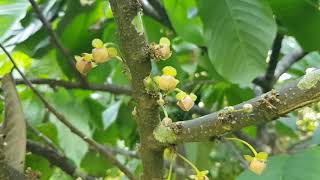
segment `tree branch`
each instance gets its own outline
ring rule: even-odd
[[[310,79],[312,75],[307,74],[301,79],[290,83],[277,91],[273,90],[260,96],[238,105],[234,106],[235,110],[234,112],[228,112],[225,110],[221,110],[217,112],[191,120],[176,122],[174,128],[170,128],[176,137],[176,143],[199,141],[202,141],[221,136],[228,133],[235,131],[247,126],[270,121],[282,116],[294,110],[311,104],[320,100],[320,83],[318,82],[313,86],[306,88],[297,87],[297,83],[312,83]],[[241,112],[244,104],[250,104],[254,107],[251,113]],[[320,70],[317,70],[312,73],[320,74]]]
[[[45,146],[39,143],[29,140],[27,142],[27,150],[33,153],[43,157],[48,160],[51,164],[56,166],[60,168],[65,172],[71,176],[75,178],[80,177],[85,180],[95,180],[96,178],[92,176],[87,175],[78,171],[76,166],[70,162],[68,158],[51,148]]]
[[[131,83],[133,92],[133,97],[137,104],[136,106],[137,114],[135,117],[139,130],[140,138],[140,146],[139,150],[143,166],[143,173],[142,180],[157,179],[163,179],[163,171],[164,163],[162,154],[163,152],[163,147],[153,138],[153,131],[159,123],[159,111],[156,99],[146,92],[143,81],[151,72],[151,60],[148,51],[148,45],[142,28],[140,28],[142,25],[140,13],[141,7],[139,0],[110,0],[110,3],[118,28],[122,51],[127,64],[130,70],[132,79]]]
[[[164,25],[170,29],[174,31],[174,29],[169,18],[167,13],[161,2],[158,0],[148,0],[149,3],[157,13],[158,15],[159,13],[160,18],[160,22]]]
[[[51,139],[46,136],[41,132],[39,131],[35,128],[29,123],[27,121],[27,125],[28,127],[31,131],[32,132],[38,137],[42,139],[50,148],[55,149],[56,149],[57,152],[61,154],[61,153],[56,147],[52,141]]]
[[[15,69],[16,69],[23,79],[33,92],[41,101],[47,109],[55,115],[60,122],[61,122],[70,129],[70,131],[77,135],[86,142],[93,148],[110,160],[110,162],[120,169],[129,179],[136,179],[126,166],[125,166],[113,156],[112,152],[111,152],[106,149],[101,145],[92,139],[88,137],[81,131],[74,126],[67,120],[63,114],[61,114],[50,104],[48,102],[33,86],[31,82],[27,79],[20,69],[19,69],[10,53],[4,48],[2,44],[0,44],[0,47],[5,53],[13,64]]]
[[[29,1],[40,20],[49,33],[50,36],[52,41],[55,46],[62,54],[66,59],[71,68],[73,69],[75,74],[78,78],[83,84],[86,84],[87,82],[85,78],[76,68],[75,63],[72,56],[70,54],[67,49],[64,48],[62,44],[54,30],[52,29],[51,25],[46,19],[37,3],[33,0],[29,0]]]
[[[130,88],[116,85],[112,84],[91,84],[93,83],[84,84],[76,82],[65,81],[61,80],[49,79],[34,79],[29,81],[33,84],[44,85],[48,85],[54,87],[63,87],[67,89],[80,89],[98,91],[102,91],[109,92],[115,94],[120,94],[131,95],[131,93],[132,93]],[[16,84],[26,84],[24,80],[22,79],[16,79]],[[1,77],[0,79],[1,81]]]
[[[298,61],[302,58],[308,53],[306,52],[304,52],[302,48],[299,46],[297,49],[293,50],[293,52],[286,55],[280,60],[278,64],[274,75],[276,80],[278,80],[281,75],[288,71],[288,70],[294,63]]]
[[[264,93],[269,91],[271,90],[273,86],[275,81],[274,76],[275,70],[277,66],[278,62],[278,59],[280,54],[281,46],[284,35],[278,33],[273,43],[272,50],[272,51],[266,72],[264,76],[256,78],[253,82],[261,87]]]

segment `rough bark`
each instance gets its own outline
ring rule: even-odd
[[[2,87],[4,91],[5,101],[5,119],[2,126],[1,130],[0,145],[0,152],[3,156],[4,163],[22,173],[24,172],[25,157],[26,147],[26,126],[25,119],[23,111],[15,85],[14,81],[10,73],[4,76],[2,83]]]
[[[142,179],[163,179],[163,164],[162,149],[153,137],[153,131],[159,122],[159,110],[155,99],[145,91],[145,88],[143,82],[144,78],[150,74],[151,70],[151,62],[148,53],[148,47],[144,33],[132,22],[139,18],[140,8],[139,0],[110,0],[111,6],[118,28],[122,51],[124,55],[124,58],[131,72],[133,97],[137,103],[136,108],[137,112],[136,119],[138,125],[140,137],[140,150],[141,158],[144,169]]]
[[[302,79],[290,83],[278,90],[272,90],[269,92],[248,101],[235,106],[233,111],[222,110],[196,119],[186,121],[182,121],[175,123],[175,129],[172,129],[176,136],[176,143],[202,141],[210,140],[212,138],[219,137],[247,126],[270,121],[282,116],[294,110],[311,104],[320,100],[320,85],[318,77],[320,74],[320,70],[316,70],[314,73],[305,75]],[[244,104],[251,104],[253,108],[252,112],[237,111],[242,109]]]

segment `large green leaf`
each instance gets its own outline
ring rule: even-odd
[[[295,37],[303,47],[307,51],[318,50],[320,46],[320,38],[319,34],[320,28],[320,16],[319,5],[314,3],[310,0],[269,0],[273,11],[279,20],[281,24],[285,26],[289,33]]]
[[[121,103],[121,101],[118,101],[114,103],[109,106],[103,113],[103,123],[104,129],[108,128],[117,118],[119,110]]]
[[[211,61],[218,73],[231,82],[243,84],[248,84],[257,76],[262,74],[265,70],[267,53],[272,44],[276,31],[276,25],[272,15],[271,7],[263,0],[200,0],[199,3],[200,15],[204,25],[204,29],[205,43],[208,48],[209,56]]]
[[[49,96],[50,102],[52,102],[57,110],[61,113],[63,113],[67,120],[84,133],[86,136],[91,137],[92,133],[91,129],[89,126],[89,122],[91,119],[90,113],[88,109],[87,104],[83,103],[83,98],[88,98],[80,92],[74,91],[67,91],[62,89],[58,89],[60,90],[53,94],[48,94]],[[68,158],[74,161],[77,166],[79,166],[82,159],[88,151],[88,144],[76,135],[70,131],[68,127],[67,127],[62,123],[54,117],[51,117],[51,122],[56,126],[58,134],[59,145],[64,151]]]
[[[203,38],[202,23],[200,19],[197,15],[198,10],[197,8],[196,1],[194,0],[164,0],[163,2],[173,26],[178,35],[182,37],[183,39],[199,45],[203,45]]]
[[[292,155],[282,155],[271,157],[268,164],[266,171],[260,176],[254,174],[248,170],[241,174],[237,179],[238,180],[281,180],[316,180],[320,179],[320,148],[316,147],[302,151]]]
[[[1,26],[0,27],[0,42],[2,42],[5,38],[7,35],[7,33],[6,32],[12,28],[16,22],[22,18],[25,14],[27,10],[28,5],[29,5],[28,1],[22,0],[1,0],[0,5],[0,22]]]

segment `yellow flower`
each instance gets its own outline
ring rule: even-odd
[[[95,48],[100,48],[104,47],[104,44],[102,40],[100,39],[95,39],[93,40],[92,41],[92,46]]]
[[[105,45],[102,40],[98,39],[94,39],[92,42],[92,46],[95,48],[92,50],[92,54],[93,60],[97,63],[102,63],[106,62],[112,58],[117,56],[117,49],[112,47],[109,48],[105,47]]]
[[[253,157],[249,155],[244,155],[244,157],[249,163],[249,170],[250,170],[256,174],[259,175],[261,175],[266,168],[267,164],[268,153],[264,152],[260,152],[256,154],[255,157]]]
[[[163,75],[166,75],[175,77],[177,74],[177,73],[176,69],[171,66],[167,66],[162,69]]]
[[[164,75],[160,75],[162,76],[158,76],[154,77],[154,79],[160,89],[164,91],[170,91],[174,90],[179,82],[179,81],[172,76]]]
[[[101,47],[99,48],[95,48],[92,50],[93,60],[97,63],[102,63],[106,62],[112,58],[109,56],[108,49],[105,47]]]
[[[176,96],[177,101],[178,99],[177,105],[184,111],[189,111],[194,105],[195,100],[196,102],[197,97],[196,95],[192,93],[189,95],[188,95],[184,92],[179,92]]]
[[[92,68],[93,67],[92,62],[87,61],[83,59],[82,60],[78,60],[76,63],[76,67],[79,72],[84,75],[86,75]]]
[[[209,180],[209,179],[206,175],[210,172],[207,170],[203,171],[198,171],[196,175],[190,175],[190,178],[196,180]]]

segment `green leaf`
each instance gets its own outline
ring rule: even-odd
[[[63,89],[59,89],[58,91],[53,94],[47,94],[50,101],[58,111],[64,115],[67,119],[72,124],[86,135],[91,138],[92,132],[89,126],[89,122],[91,119],[90,113],[87,106],[82,100],[88,97],[80,91],[67,91]],[[74,161],[77,166],[79,166],[82,159],[88,151],[88,144],[79,137],[70,131],[68,127],[63,124],[52,115],[49,120],[56,126],[58,134],[59,145],[64,151],[68,158]]]
[[[164,5],[173,26],[178,35],[182,37],[185,40],[199,45],[203,45],[203,36],[202,23],[197,13],[198,12],[197,5],[195,0],[164,0]]]
[[[16,63],[17,63],[18,67],[25,69],[29,69],[31,65],[32,61],[32,59],[26,54],[20,51],[16,51],[12,53],[12,57],[14,58]],[[0,54],[0,76],[3,76],[8,73],[12,71],[10,70],[13,68],[13,64],[11,62],[5,54]],[[1,49],[0,52],[1,53],[2,53]]]
[[[271,6],[276,16],[279,20],[281,25],[285,26],[289,33],[294,36],[303,47],[307,51],[318,50],[320,45],[320,38],[319,34],[320,28],[320,13],[319,9],[318,4],[314,3],[310,0],[269,0]]]
[[[41,156],[39,156],[31,153],[26,156],[26,166],[31,168],[34,171],[39,171],[41,174],[41,180],[48,180],[52,174],[54,170],[51,165],[49,161]]]
[[[98,176],[102,177],[106,175],[106,170],[112,167],[112,166],[106,158],[98,153],[93,151],[89,151],[83,159],[81,163],[81,168],[82,168],[91,175]]]
[[[231,82],[247,85],[256,77],[265,71],[267,53],[271,45],[276,33],[276,24],[273,18],[271,9],[264,0],[200,0],[199,3],[200,15],[204,25],[204,31],[205,43],[208,48],[209,55],[211,62],[219,74]]]
[[[251,172],[252,171],[247,170],[240,175],[236,180],[274,180],[278,179],[285,180],[305,180],[303,179],[312,180],[316,180],[320,179],[320,173],[319,175],[320,167],[320,147],[312,148],[290,155],[282,155],[274,156],[268,159],[268,163],[266,171],[262,175],[258,176]]]
[[[103,113],[103,121],[104,129],[107,129],[117,118],[119,110],[121,103],[121,101],[118,101],[114,103],[109,106]]]
[[[0,42],[1,42],[8,36],[7,32],[7,31],[12,29],[16,22],[23,18],[26,13],[27,9],[30,3],[24,0],[1,0],[0,5],[0,25],[1,23],[0,30]],[[12,33],[12,31],[8,32],[8,33]]]

